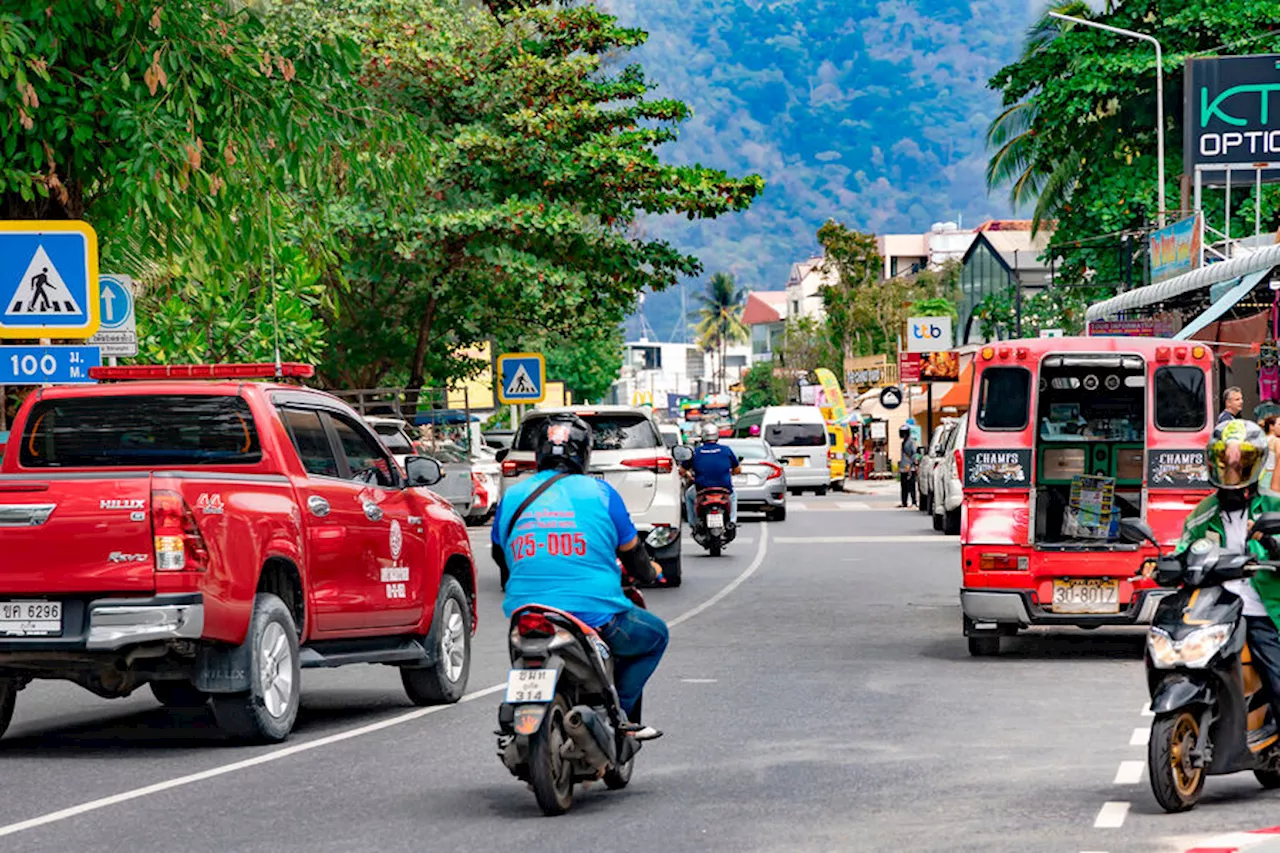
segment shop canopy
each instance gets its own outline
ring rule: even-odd
[[[962,372],[958,380],[946,393],[937,404],[940,409],[950,408],[961,409],[968,409],[970,402],[974,370],[972,361]]]

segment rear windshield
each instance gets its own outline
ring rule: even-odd
[[[27,468],[72,467],[176,466],[250,464],[261,461],[261,450],[250,409],[244,398],[227,396],[133,395],[42,401],[32,408],[21,443],[20,464]]]
[[[1183,366],[1171,366],[1158,369],[1155,374],[1155,419],[1157,427],[1164,430],[1180,430],[1197,431],[1204,427],[1206,418],[1206,387],[1204,371],[1199,368]]]
[[[735,442],[721,442],[731,449],[740,460],[771,460],[772,455],[766,445],[759,441]]]
[[[1031,373],[1023,368],[994,367],[983,370],[979,402],[978,425],[984,430],[1020,430],[1025,428],[1028,422]]]
[[[593,450],[620,450],[649,449],[664,446],[661,441],[651,420],[643,415],[623,414],[600,414],[580,416],[591,426]],[[516,451],[535,451],[534,443],[537,427],[543,420],[539,418],[525,421],[521,426],[515,446]]]
[[[812,447],[825,446],[827,442],[827,432],[823,424],[807,423],[780,423],[769,425],[765,432],[765,440],[771,445],[777,447]]]
[[[402,428],[394,424],[376,424],[372,426],[388,449],[394,454],[409,454],[413,453],[413,447],[405,435]]]

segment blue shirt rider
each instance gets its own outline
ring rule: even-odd
[[[508,489],[494,513],[490,550],[502,573],[505,596],[502,607],[508,617],[519,608],[534,603],[566,611],[593,628],[610,647],[615,663],[615,680],[620,702],[635,729],[630,733],[640,741],[661,737],[661,731],[639,723],[639,706],[643,688],[659,664],[668,642],[668,628],[660,618],[634,605],[623,592],[622,564],[632,578],[648,581],[662,576],[639,537],[619,494],[609,483],[586,476],[592,440],[590,426],[575,414],[550,414],[538,423],[535,444],[538,473]],[[559,474],[566,474],[527,504],[530,494]]]
[[[695,501],[697,489],[705,488],[722,488],[730,490],[730,525],[736,525],[738,508],[737,495],[733,488],[733,475],[741,473],[740,461],[731,449],[719,443],[719,428],[713,424],[707,424],[702,427],[703,437],[702,443],[695,449],[691,460],[682,464],[682,475],[693,480],[693,488],[687,489],[685,494],[686,516],[692,526],[696,515]]]

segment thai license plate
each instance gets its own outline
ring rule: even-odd
[[[708,514],[707,522],[710,529],[722,529],[724,526],[724,517],[722,513],[717,512]]]
[[[512,669],[509,673],[506,696],[506,702],[514,704],[525,703],[548,703],[554,700],[558,671],[554,669],[540,669],[536,670]]]
[[[807,461],[805,457],[789,457],[787,460],[788,465],[792,467],[804,467]]]
[[[1118,613],[1120,608],[1119,601],[1119,582],[1112,580],[1090,579],[1054,580],[1052,610],[1057,613],[1098,614]]]
[[[25,637],[44,636],[60,636],[62,632],[62,603],[43,601],[2,601],[0,605],[0,635]]]
[[[597,479],[604,480],[605,478],[605,473],[598,471],[589,471],[588,474],[592,477]]]
[[[732,477],[732,481],[735,486],[740,486],[748,484],[748,475],[735,475]]]

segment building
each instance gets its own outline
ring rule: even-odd
[[[893,234],[876,237],[878,251],[883,260],[882,278],[886,279],[915,274],[930,268],[937,269],[950,260],[961,260],[977,236],[977,230],[962,230],[955,222],[942,222],[933,224],[929,232],[922,234]]]
[[[620,376],[611,389],[608,402],[623,405],[651,404],[657,409],[667,409],[670,398],[700,398],[715,390],[719,379],[718,352],[704,352],[693,344],[656,342],[642,339],[625,344],[623,365]],[[726,387],[737,384],[749,366],[751,348],[749,344],[736,344],[727,347],[725,361]]]
[[[807,317],[822,319],[825,315],[821,293],[822,285],[833,285],[837,282],[835,272],[823,272],[824,257],[818,256],[792,265],[791,271],[785,287],[786,299],[786,317],[793,319]]]
[[[780,346],[785,334],[788,304],[787,292],[781,291],[751,291],[748,296],[742,319],[751,330],[751,342],[750,363],[771,362]]]
[[[979,226],[974,239],[963,256],[960,284],[961,296],[955,333],[957,345],[983,342],[980,323],[974,315],[975,310],[987,295],[1000,295],[1012,290],[1024,298],[1046,288],[1052,280],[1051,262],[1042,259],[1051,237],[1051,231],[1043,229],[1033,236],[1030,222],[1019,220],[993,220]]]

